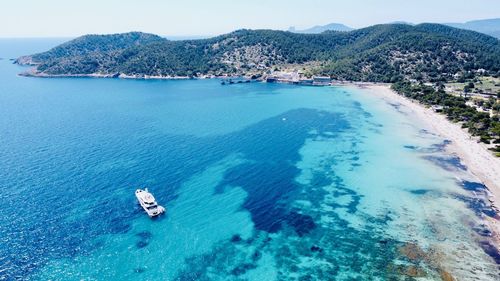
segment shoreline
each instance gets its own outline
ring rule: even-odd
[[[198,77],[176,76],[147,76],[149,75],[141,76],[134,75],[116,74],[102,74],[98,73],[86,74],[49,74],[30,72],[24,72],[17,75],[24,77],[49,78],[106,78],[127,79],[146,80],[150,79],[159,80],[178,80],[201,79],[206,79],[209,77]],[[212,77],[215,78],[220,78],[218,77]]]
[[[46,78],[97,78],[120,79],[143,80],[193,80],[216,79],[234,79],[238,78],[245,77],[245,75],[212,75],[190,76],[174,76],[166,75],[168,76],[156,75],[132,75],[121,73],[100,73],[78,74],[49,74],[41,72],[36,72],[36,64],[25,63],[21,63],[17,62],[13,63],[23,67],[32,67],[28,70],[17,74],[17,75],[23,77]],[[262,81],[263,80],[254,79],[258,81]]]
[[[434,133],[447,140],[452,141],[445,148],[446,153],[452,155],[457,156],[467,168],[467,171],[480,180],[482,184],[486,186],[489,202],[499,215],[500,213],[500,159],[491,153],[484,144],[478,142],[476,137],[472,137],[469,133],[458,124],[448,121],[445,115],[435,112],[416,101],[413,101],[393,91],[388,84],[358,83],[352,83],[351,86],[368,90],[375,95],[388,102],[396,102],[406,107],[407,111],[410,116],[419,120]],[[497,248],[500,249],[500,220],[486,216],[485,220],[488,224],[493,232],[491,239],[495,242]]]
[[[437,134],[451,142],[446,148],[447,152],[457,155],[466,165],[469,171],[481,180],[483,184],[487,186],[492,194],[497,198],[496,207],[500,206],[498,201],[500,198],[500,158],[494,156],[483,143],[478,142],[476,137],[471,136],[468,132],[459,125],[448,120],[445,115],[434,112],[431,108],[427,108],[416,101],[413,101],[393,91],[388,84],[354,84],[355,86],[365,88],[370,90],[383,98],[400,103],[409,109],[412,114],[433,130]]]

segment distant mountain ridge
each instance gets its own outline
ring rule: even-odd
[[[343,24],[339,23],[329,23],[331,24],[323,25],[319,25],[306,29],[302,30],[298,30],[293,27],[289,27],[288,31],[296,33],[303,33],[316,34],[321,33],[327,31],[340,31],[345,32],[354,30],[354,28],[352,28]]]
[[[391,82],[407,79],[414,79],[422,81],[445,81],[452,78],[456,73],[481,69],[494,73],[500,72],[500,40],[480,33],[459,29],[437,24],[422,24],[413,26],[402,24],[383,24],[347,32],[324,32],[320,34],[302,34],[273,30],[239,30],[213,38],[196,40],[170,41],[155,35],[142,33],[134,33],[84,36],[65,43],[46,52],[19,58],[16,63],[36,65],[31,75],[40,76],[124,76],[140,78],[149,77],[172,77],[176,76],[193,77],[209,75],[242,75],[265,74],[277,69],[289,66],[302,69],[312,75],[327,75],[340,80]]]
[[[495,19],[491,19],[479,20],[470,21],[463,23],[441,23],[441,24],[456,28],[474,31],[486,34],[500,39],[500,18]],[[414,23],[402,21],[395,21],[390,24],[400,24],[415,25]]]
[[[483,33],[500,39],[500,17],[495,19],[491,19],[477,20],[470,21],[463,23],[441,23],[444,25],[462,29],[470,30]],[[295,27],[290,27],[288,31],[296,33],[309,33],[314,34],[321,33],[327,31],[351,31],[355,29],[340,23],[333,23],[325,25],[318,25],[311,28],[306,29],[302,30],[296,30]],[[410,22],[402,21],[395,21],[387,24],[398,24],[417,25]]]
[[[458,28],[476,31],[490,35],[500,39],[500,18],[495,18],[497,19],[492,19],[478,20],[470,21],[463,23],[445,23],[443,24],[457,28]]]

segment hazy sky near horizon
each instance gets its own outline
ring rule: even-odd
[[[132,31],[141,31],[164,35],[182,36],[203,35],[214,35],[228,32],[242,28],[258,28],[287,29],[291,26],[303,28],[335,22],[343,23],[356,28],[395,21],[422,22],[462,22],[470,20],[500,17],[500,0],[328,0],[254,0],[250,1],[230,0],[184,0],[180,1],[166,0],[0,0],[0,37],[72,37],[90,33],[105,34]]]

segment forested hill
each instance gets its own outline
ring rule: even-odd
[[[80,61],[84,61],[93,58],[108,56],[115,56],[125,49],[135,46],[143,45],[155,42],[167,42],[167,40],[157,35],[138,32],[129,32],[129,33],[102,35],[88,35],[82,36],[62,44],[46,52],[29,56],[25,56],[18,59],[18,63],[23,64],[34,64],[45,63],[50,61],[55,63],[59,60],[63,60],[71,58],[73,62]]]
[[[348,32],[336,32],[332,31],[319,34],[300,34],[282,31],[266,30],[241,30],[209,39],[178,41],[169,41],[154,35],[139,33],[81,37],[61,45],[44,53],[19,58],[17,62],[21,64],[36,64],[34,75],[83,75],[95,74],[112,75],[125,74],[139,77],[148,76],[187,76],[262,73],[289,66],[303,68],[313,74],[331,75],[335,79],[393,82],[403,78],[427,81],[445,80],[462,71],[482,69],[497,74],[500,70],[500,40],[480,33],[434,24],[424,24],[413,26],[401,24],[378,25]]]

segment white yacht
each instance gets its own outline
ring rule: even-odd
[[[159,215],[165,212],[165,208],[157,204],[157,203],[153,195],[149,192],[147,188],[143,190],[141,189],[137,189],[135,193],[136,196],[140,204],[149,216],[150,217],[154,217]]]

